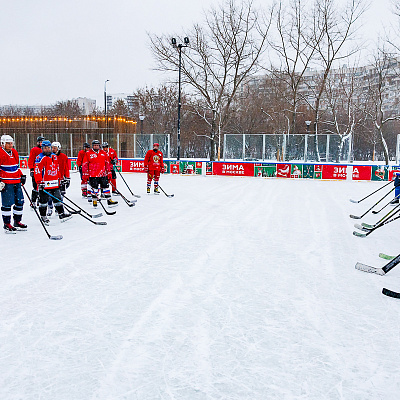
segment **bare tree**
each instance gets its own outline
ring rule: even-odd
[[[315,75],[314,83],[313,87],[315,92],[315,101],[309,104],[314,112],[314,130],[317,135],[320,115],[320,105],[322,97],[324,93],[327,80],[334,63],[341,60],[349,58],[359,51],[361,47],[358,42],[353,42],[352,47],[346,46],[353,39],[357,30],[357,22],[365,11],[365,0],[347,0],[346,4],[342,7],[337,0],[316,0],[315,15],[314,19],[315,23],[314,28],[314,42],[317,47],[317,54],[322,67],[320,73]],[[347,94],[344,98],[348,99]]]
[[[280,0],[274,16],[276,23],[277,38],[271,42],[271,46],[275,50],[280,62],[280,66],[271,66],[271,72],[277,82],[283,83],[285,88],[282,94],[290,108],[283,111],[290,115],[290,121],[288,133],[297,133],[297,119],[300,105],[304,101],[301,92],[306,73],[315,57],[319,43],[322,39],[323,33],[322,28],[318,33],[315,28],[319,27],[317,23],[313,20],[316,14],[310,8],[309,2],[302,0]]]
[[[128,106],[125,100],[123,99],[117,99],[112,106],[108,111],[109,114],[112,115],[121,115],[128,116],[130,111]]]
[[[342,155],[345,141],[348,140],[349,146],[349,162],[351,158],[354,135],[357,127],[362,125],[365,121],[365,106],[366,102],[364,96],[361,81],[356,79],[358,68],[353,68],[341,67],[328,75],[325,83],[326,87],[324,98],[329,112],[326,117],[321,123],[327,127],[325,132],[340,135],[340,140],[336,154],[336,162],[339,162]]]
[[[210,125],[210,159],[214,161],[216,150],[216,136],[228,121],[231,108],[238,92],[245,79],[257,71],[260,59],[266,48],[267,38],[271,22],[272,11],[267,16],[260,10],[256,9],[251,1],[238,2],[234,0],[227,0],[217,7],[211,9],[207,12],[204,24],[195,24],[188,35],[191,41],[190,47],[182,57],[182,72],[185,82],[189,84],[195,95],[199,97],[196,112]],[[165,35],[161,36],[150,35],[152,50],[156,60],[158,69],[165,71],[176,71],[179,64],[178,52],[170,44],[170,36]]]
[[[397,84],[400,64],[396,57],[388,52],[384,47],[380,47],[376,51],[373,64],[369,69],[369,73],[367,77],[368,87],[368,101],[367,116],[370,118],[382,146],[386,164],[389,164],[389,151],[385,134],[385,126],[390,122],[400,120],[400,115],[399,106],[400,100],[397,96]],[[391,103],[391,109],[387,106]]]

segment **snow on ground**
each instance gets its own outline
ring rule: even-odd
[[[373,197],[357,205],[350,203],[348,198],[361,198],[383,183],[223,177],[162,176],[161,184],[174,198],[145,194],[145,176],[140,174],[123,174],[133,190],[143,197],[130,209],[121,200],[115,216],[103,216],[108,226],[95,226],[78,216],[61,225],[54,217],[48,231],[65,236],[62,241],[48,241],[34,213],[25,207],[24,221],[30,226],[27,232],[0,236],[0,399],[84,400],[151,399],[361,399],[398,399],[400,391],[399,365],[400,301],[382,296],[382,286],[400,290],[400,267],[382,277],[357,271],[353,266],[358,261],[381,267],[386,263],[377,257],[379,252],[399,254],[397,221],[364,239],[352,237],[354,221],[347,216],[351,213],[360,214],[378,199]],[[80,194],[78,175],[74,174],[68,195],[89,210]],[[379,217],[371,215],[363,221],[374,222]],[[119,178],[119,187],[127,196],[128,192]]]

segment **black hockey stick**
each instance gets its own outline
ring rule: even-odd
[[[55,235],[57,236],[50,235],[43,221],[38,212],[36,207],[33,203],[31,199],[24,186],[23,184],[22,187],[26,195],[29,200],[31,206],[35,212],[41,224],[49,239],[54,240],[60,240],[64,237],[61,235]]]
[[[380,224],[373,228],[369,230],[365,233],[364,234],[359,232],[354,231],[353,234],[354,236],[361,237],[365,237],[367,236],[376,230],[383,226],[396,220],[400,218],[400,215],[398,215],[398,216],[382,222]],[[364,228],[367,229],[369,228]],[[399,209],[398,211],[400,211]]]
[[[100,198],[96,195],[96,198],[97,200],[100,204],[104,211],[107,215],[115,215],[116,213],[116,211],[107,211]]]
[[[369,212],[378,204],[386,198],[395,188],[392,188],[388,193],[379,200],[363,214],[360,216],[350,215],[350,218],[356,219],[360,219],[366,215]]]
[[[110,183],[113,188],[115,192],[116,193],[120,196],[129,207],[135,206],[135,202],[138,200],[131,201],[126,198],[120,191],[116,189],[114,185],[110,182]]]
[[[137,198],[139,198],[142,196],[134,194],[131,190],[121,173],[115,166],[114,164],[113,166],[114,170],[116,170],[120,175],[123,181],[127,187],[131,194],[133,196]]]
[[[64,194],[64,198],[67,200],[76,207],[80,210],[85,214],[91,218],[98,218],[102,216],[104,214],[100,213],[93,215],[90,214],[81,207],[66,196]]]
[[[385,208],[392,203],[393,200],[391,200],[386,204],[381,208],[381,209],[377,211],[373,210],[372,212],[373,214],[377,214],[383,210]],[[400,194],[394,197],[396,198],[393,199],[399,199],[400,195]],[[394,204],[396,204],[395,202]]]
[[[389,181],[389,182],[376,190],[365,197],[357,201],[358,200],[354,200],[350,199],[350,202],[355,203],[359,203],[368,198],[391,183],[393,182],[391,181]]]
[[[158,186],[165,195],[169,198],[175,197],[174,196],[174,194],[168,194],[164,191],[160,185],[158,185]]]
[[[101,222],[93,221],[92,219],[81,213],[81,210],[76,210],[72,207],[66,204],[62,201],[61,202],[64,206],[69,212],[73,212],[76,214],[78,214],[87,220],[96,225],[107,225],[107,222],[99,221]],[[43,191],[46,193],[50,196],[59,201],[61,201],[60,200],[48,192],[47,191]]]
[[[398,292],[393,291],[385,288],[382,289],[382,294],[386,295],[386,296],[394,298],[399,298],[400,300],[400,293]]]
[[[371,225],[371,224],[364,223],[360,224],[364,227],[371,229],[375,227],[381,223],[381,222],[386,220],[389,216],[397,212],[400,207],[400,204],[391,210],[384,216],[378,221],[374,224]]]
[[[386,264],[384,267],[380,268],[372,267],[361,263],[357,263],[355,266],[356,269],[366,272],[370,273],[374,273],[380,275],[384,275],[400,263],[400,255],[398,255]]]

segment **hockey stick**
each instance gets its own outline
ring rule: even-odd
[[[400,263],[400,254],[394,258],[385,265],[384,267],[380,268],[372,267],[361,263],[357,263],[355,267],[355,268],[364,272],[373,273],[380,275],[384,275]]]
[[[354,236],[361,237],[365,237],[367,236],[384,225],[385,225],[394,221],[400,218],[400,215],[385,221],[381,223],[375,227],[369,230],[365,234],[354,231],[353,234]],[[367,229],[366,227],[365,229]]]
[[[50,240],[60,240],[64,237],[62,235],[58,235],[54,236],[50,235],[46,227],[39,214],[35,205],[33,204],[31,199],[24,186],[25,185],[21,185],[26,195],[29,200],[31,206],[34,210],[43,228],[47,235]]]
[[[174,196],[174,194],[168,194],[164,191],[160,185],[158,185],[158,186],[165,195],[169,198],[175,197]]]
[[[118,195],[120,195],[120,196],[129,207],[135,206],[135,202],[137,202],[137,200],[131,201],[126,198],[120,191],[116,189],[114,185],[113,185],[110,180],[110,183],[113,188]]]
[[[383,253],[379,253],[379,257],[387,260],[391,260],[395,258],[395,256],[391,256]]]
[[[376,190],[360,200],[354,200],[350,199],[350,202],[355,203],[359,203],[368,198],[391,183],[393,182],[391,181],[389,181],[389,182]]]
[[[107,215],[115,215],[116,213],[116,211],[107,211],[100,198],[96,195],[95,195],[97,200],[100,204],[104,211]]]
[[[391,200],[379,210],[377,211],[373,210],[372,212],[373,214],[377,214],[383,210],[385,208],[392,203],[393,200]],[[400,195],[400,194],[394,197],[396,198],[393,199],[399,199]]]
[[[114,164],[113,166],[114,170],[118,171],[118,172],[120,175],[123,181],[127,187],[131,194],[133,196],[137,198],[139,198],[142,196],[134,194],[131,190],[121,173],[117,168],[116,169]]]
[[[360,216],[350,215],[350,218],[356,219],[360,219],[366,215],[369,212],[378,204],[392,192],[396,188],[392,188],[388,193],[379,200],[370,208],[363,214]]]
[[[66,196],[64,194],[64,198],[67,200],[76,207],[80,210],[85,214],[91,218],[98,218],[102,216],[104,214],[100,213],[93,215],[90,214],[74,202]]]
[[[397,213],[398,209],[400,208],[400,204],[391,210],[384,216],[378,221],[374,224],[361,223],[362,226],[367,228],[371,229],[375,227],[381,223],[381,222],[386,220],[391,214]]]
[[[90,218],[83,214],[81,214],[81,210],[76,210],[72,207],[66,204],[62,201],[61,202],[68,211],[73,212],[76,214],[78,214],[87,220],[96,225],[107,225],[107,222],[99,221],[101,222],[94,221]],[[48,192],[47,191],[43,191],[46,193],[50,196],[59,201],[61,201],[60,200]]]
[[[382,294],[383,294],[389,297],[398,298],[400,299],[400,293],[398,292],[393,291],[385,288],[382,289]]]

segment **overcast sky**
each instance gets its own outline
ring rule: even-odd
[[[0,105],[11,104],[48,104],[77,97],[87,97],[96,99],[99,106],[103,105],[104,80],[109,79],[106,90],[110,93],[131,93],[134,89],[148,85],[156,85],[166,79],[165,75],[153,70],[154,64],[150,50],[147,32],[158,33],[182,32],[185,37],[185,29],[194,22],[201,21],[203,10],[220,2],[215,0],[106,0],[1,0],[0,31],[2,56],[0,66],[1,83],[0,88]],[[373,40],[382,29],[382,24],[388,25],[387,21],[393,18],[390,12],[390,0],[372,0],[370,8],[365,16],[365,25],[362,32],[364,37]],[[265,5],[270,0],[264,0]]]

